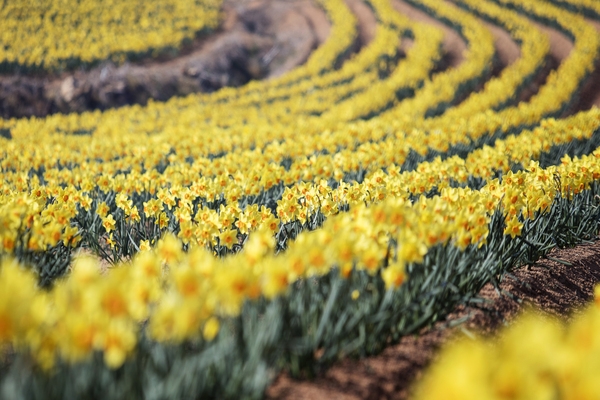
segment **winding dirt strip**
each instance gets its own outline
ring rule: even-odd
[[[600,58],[596,62],[595,69],[588,78],[587,82],[582,89],[580,95],[580,99],[578,105],[574,108],[573,112],[588,109],[595,105],[595,106],[600,107]],[[593,25],[598,31],[599,36],[600,34],[600,21],[588,19],[587,22]]]
[[[534,21],[530,21],[550,38],[550,52],[545,66],[538,74],[528,87],[523,90],[519,97],[519,101],[528,101],[533,96],[538,93],[539,89],[544,85],[550,71],[555,70],[560,64],[570,53],[573,48],[573,43],[568,37],[559,30],[546,26]],[[565,114],[570,114],[573,112],[570,111]]]
[[[361,48],[369,44],[376,34],[377,24],[378,23],[376,17],[367,4],[360,0],[345,0],[353,14],[356,16],[359,24],[359,28],[358,43]]]
[[[600,59],[598,59],[593,72],[588,77],[580,90],[579,97],[572,106],[567,109],[563,115],[563,117],[574,114],[580,111],[589,109],[594,105],[600,108]],[[570,38],[558,30],[539,23],[534,24],[549,36],[551,45],[550,54],[551,58],[549,62],[551,69],[555,69],[570,53],[573,48],[573,44]],[[541,75],[545,78],[535,80],[530,87],[526,88],[522,96],[522,100],[529,97],[537,92],[544,83],[550,68],[547,68]],[[600,34],[600,21],[590,19],[586,19],[587,22],[593,25]]]
[[[510,65],[520,58],[521,53],[519,45],[513,40],[507,31],[486,21],[484,21],[485,26],[491,31],[495,39],[495,46],[500,63],[503,68]]]

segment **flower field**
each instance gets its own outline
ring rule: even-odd
[[[391,0],[365,0],[376,21],[373,38],[356,51],[360,22],[344,0],[315,0],[330,22],[329,36],[304,64],[280,76],[220,90],[100,111],[0,120],[0,398],[48,399],[77,398],[259,398],[281,370],[295,377],[311,377],[344,357],[363,357],[381,352],[386,346],[446,318],[456,307],[474,303],[484,284],[497,285],[515,269],[546,257],[550,250],[596,240],[600,226],[600,108],[573,109],[600,59],[600,35],[591,20],[600,18],[600,2],[588,0],[407,0],[411,5],[456,31],[467,46],[458,65],[447,65],[444,30],[400,13]],[[124,62],[174,48],[219,24],[221,1],[114,2],[111,8],[97,2],[64,0],[0,5],[0,14],[9,28],[0,32],[0,66],[7,71],[56,71],[110,60]],[[442,352],[440,361],[416,388],[417,399],[449,398],[452,389],[456,398],[598,398],[598,306],[592,306],[568,328],[528,316],[501,336],[499,348],[473,341]],[[519,47],[519,58],[499,69],[495,37],[483,20],[502,28]],[[574,45],[558,66],[546,72],[553,45],[542,24],[563,33]],[[461,379],[475,384],[462,394]],[[542,77],[535,93],[525,94]]]
[[[59,1],[37,0],[30,2],[14,2],[3,4],[0,13],[4,28],[0,34],[0,71],[18,70],[63,69],[89,65],[107,59],[120,62],[150,53],[157,53],[170,47],[179,49],[184,39],[191,40],[197,33],[218,27],[220,0],[185,1],[112,1],[99,3],[90,0],[78,1]]]

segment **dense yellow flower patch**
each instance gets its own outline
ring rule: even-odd
[[[0,65],[55,70],[89,64],[107,59],[122,62],[131,56],[157,52],[169,48],[179,49],[184,40],[192,39],[203,30],[216,28],[220,19],[221,0],[124,1],[112,0],[99,2],[90,0],[81,1],[63,0],[36,0],[23,2],[4,2],[0,9],[0,17],[3,26],[0,32]]]
[[[32,231],[29,247],[35,250],[55,245],[60,240],[77,244],[77,239],[72,239],[76,229],[72,228],[78,208],[90,213],[95,184],[103,192],[114,191],[118,193],[116,204],[133,224],[139,221],[143,212],[145,217],[155,219],[164,229],[167,208],[189,229],[181,234],[184,241],[205,245],[214,241],[224,229],[237,228],[243,235],[258,228],[259,224],[245,222],[255,218],[248,214],[250,209],[241,209],[236,201],[243,196],[270,189],[278,183],[297,180],[294,174],[299,174],[304,182],[291,187],[289,191],[293,196],[278,202],[276,221],[286,223],[296,219],[305,224],[308,217],[319,209],[327,209],[326,215],[334,214],[344,200],[351,204],[381,200],[389,195],[406,199],[411,194],[425,193],[434,187],[447,187],[451,179],[462,183],[469,175],[489,179],[497,171],[508,172],[514,162],[526,165],[554,145],[588,137],[600,128],[600,115],[597,108],[562,121],[552,119],[546,120],[537,128],[499,141],[492,147],[487,146],[473,152],[465,159],[454,157],[421,164],[415,172],[398,173],[399,167],[389,161],[395,160],[399,165],[404,160],[396,155],[403,143],[397,142],[386,148],[378,148],[370,154],[359,149],[353,157],[372,167],[363,184],[350,186],[343,184],[335,190],[320,183],[322,179],[331,177],[327,161],[306,163],[288,171],[275,165],[264,171],[254,167],[248,178],[238,172],[232,178],[218,175],[213,179],[202,178],[194,182],[193,171],[185,171],[183,167],[167,168],[161,176],[155,170],[142,174],[132,172],[113,178],[107,175],[108,170],[98,174],[90,163],[86,170],[76,168],[45,172],[46,185],[41,185],[37,178],[29,179],[18,173],[7,173],[3,184],[2,209],[15,215],[12,219],[8,217],[2,239],[4,251],[11,251],[21,228],[21,219],[28,220]],[[213,200],[223,197],[226,201],[226,208],[229,218],[224,220],[217,210],[199,208],[194,214],[192,204],[198,197]],[[115,220],[100,203],[95,212],[101,218],[108,233],[115,229]],[[156,198],[134,207],[128,197],[145,191],[155,192]],[[306,193],[312,193],[312,197],[298,205],[298,197],[304,197]],[[7,153],[18,153],[12,143],[8,143]],[[345,200],[348,189],[357,193]],[[57,200],[46,206],[49,197],[53,197]],[[25,194],[27,198],[16,197],[17,192]],[[331,209],[322,207],[332,201]],[[377,168],[387,167],[387,174]],[[264,215],[258,220],[272,220]],[[64,184],[71,185],[69,189],[62,189]]]
[[[158,340],[179,341],[197,336],[201,332],[210,339],[217,323],[213,316],[237,315],[244,301],[261,295],[271,298],[285,292],[290,283],[298,279],[327,273],[332,266],[339,266],[342,275],[347,276],[355,268],[377,274],[386,259],[393,260],[381,273],[389,288],[400,286],[405,278],[404,265],[410,262],[419,262],[430,247],[443,243],[451,243],[460,248],[485,244],[490,215],[500,206],[507,220],[506,234],[514,237],[521,233],[522,222],[518,217],[534,218],[538,212],[546,212],[556,194],[568,196],[587,189],[590,183],[600,178],[599,150],[592,155],[573,160],[566,158],[560,166],[541,169],[533,161],[526,172],[508,173],[503,181],[492,180],[481,190],[442,188],[440,196],[411,203],[402,196],[413,188],[401,184],[404,174],[387,176],[383,173],[377,174],[358,187],[345,185],[331,192],[324,181],[313,189],[308,188],[285,192],[280,207],[287,212],[292,205],[305,204],[330,216],[321,230],[300,235],[284,254],[277,256],[270,254],[274,244],[271,227],[273,216],[268,210],[249,207],[235,224],[242,230],[242,222],[256,229],[242,253],[219,261],[199,245],[185,255],[177,238],[167,235],[152,252],[142,252],[130,263],[101,276],[96,262],[88,259],[75,263],[73,275],[47,294],[34,289],[33,277],[8,263],[2,270],[16,275],[25,284],[5,288],[1,311],[4,341],[33,350],[44,365],[51,366],[56,355],[75,361],[97,349],[103,350],[107,364],[118,366],[134,347],[138,321],[149,318],[151,334]],[[205,209],[206,219],[210,221],[221,242],[228,246],[237,241],[237,234],[229,235],[235,209],[225,208],[218,214]],[[31,217],[34,225],[37,220],[35,201],[18,196],[0,220],[4,226],[12,220],[16,224]],[[132,207],[124,194],[117,199],[117,206],[132,216]],[[12,305],[17,296],[26,296],[27,303],[36,306],[25,310]],[[115,222],[101,204],[97,212],[109,227]],[[385,254],[390,238],[401,244],[397,254]],[[146,214],[156,213],[169,204],[168,200],[160,205],[147,204]],[[75,349],[79,342],[66,338],[81,337],[80,329],[86,329],[90,338]],[[442,182],[452,176],[452,169],[440,168]],[[351,204],[350,213],[337,213],[336,209],[343,204]],[[18,215],[16,204],[21,204],[25,214]],[[61,300],[76,305],[63,308]],[[593,115],[596,123],[600,124],[597,110]],[[65,201],[65,194],[58,194],[59,201]],[[200,211],[197,221],[205,218]],[[284,212],[283,219],[292,218]],[[391,187],[386,192],[381,185]],[[330,209],[325,208],[329,199]]]

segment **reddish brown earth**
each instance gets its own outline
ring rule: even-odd
[[[444,31],[445,37],[443,44],[444,63],[451,67],[456,67],[462,62],[464,58],[463,54],[467,47],[465,42],[458,33],[423,11],[411,5],[405,1],[399,0],[392,0],[395,9],[413,20],[432,25],[442,29]]]
[[[588,109],[595,105],[595,106],[600,107],[600,60],[597,60],[595,70],[591,74],[581,91],[579,103],[575,109],[578,110],[583,110]],[[588,19],[587,22],[593,24],[600,33],[600,21],[597,21]]]
[[[347,0],[347,3],[350,9],[357,18],[359,25],[359,29],[358,44],[362,47],[368,44],[372,40],[375,35],[377,23],[375,16],[367,4],[359,0]]]

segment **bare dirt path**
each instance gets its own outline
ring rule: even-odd
[[[483,21],[486,27],[490,30],[493,35],[495,40],[494,43],[499,61],[501,66],[504,67],[508,66],[515,62],[520,57],[521,53],[519,45],[515,42],[506,30],[486,21]]]
[[[375,35],[377,26],[377,18],[367,4],[359,0],[345,0],[352,12],[358,20],[359,26],[359,30],[358,43],[361,48],[369,44]]]
[[[573,111],[585,110],[595,106],[600,107],[600,58],[596,62],[596,69],[591,73],[581,91],[578,104],[574,107]],[[588,19],[587,22],[593,25],[598,31],[599,36],[600,34],[600,21]]]
[[[550,52],[545,65],[528,87],[523,90],[519,97],[519,101],[528,101],[533,95],[537,94],[539,90],[545,83],[549,73],[557,68],[560,64],[570,53],[573,48],[573,43],[567,36],[558,30],[541,24],[534,21],[530,21],[549,37],[550,43]]]
[[[597,60],[595,69],[586,79],[577,97],[572,104],[562,116],[567,116],[583,110],[589,109],[593,106],[600,107],[600,60]],[[573,48],[573,42],[563,33],[557,30],[541,24],[537,23],[537,26],[549,35],[551,43],[551,58],[549,62],[554,68],[567,57],[568,57]],[[528,90],[532,93],[536,93],[540,86],[543,85],[543,81],[537,80]],[[600,34],[600,21],[590,19],[586,19],[586,22],[594,26]]]

